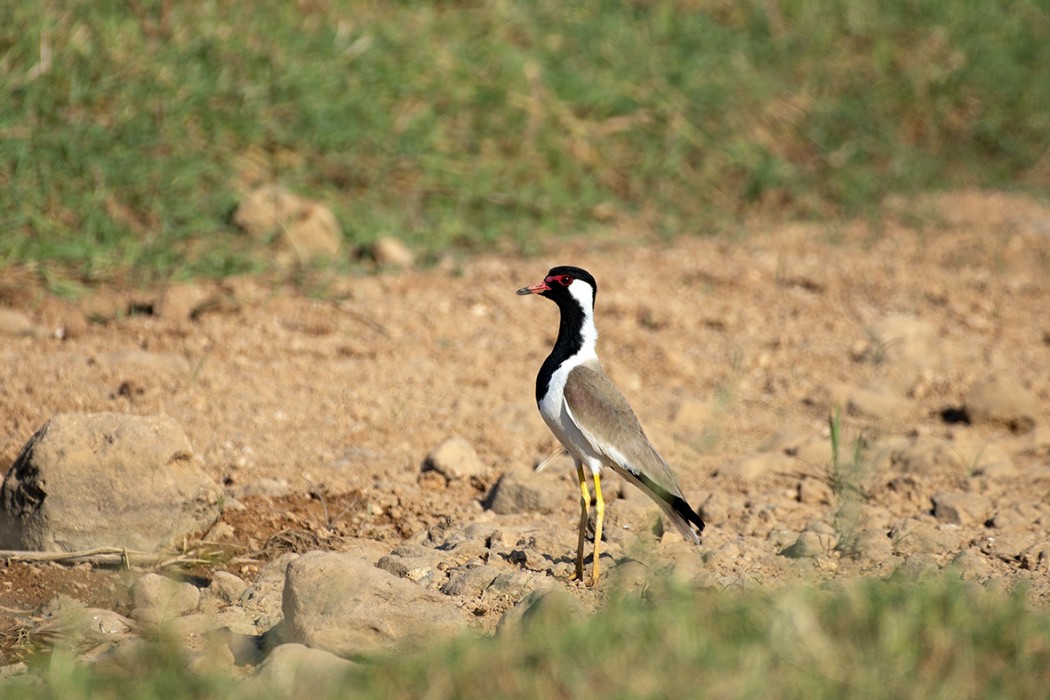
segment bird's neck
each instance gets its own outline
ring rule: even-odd
[[[571,361],[575,364],[588,359],[596,358],[596,347],[598,335],[594,321],[593,306],[571,299],[559,305],[561,314],[558,336],[551,352],[543,364],[537,377],[536,396],[538,402],[546,394],[553,374],[567,361]]]

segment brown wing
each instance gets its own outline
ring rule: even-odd
[[[596,451],[606,457],[611,464],[638,477],[643,477],[671,495],[681,497],[681,492],[674,475],[667,464],[651,445],[636,416],[624,397],[596,363],[583,363],[569,372],[564,391],[564,399],[571,417]]]

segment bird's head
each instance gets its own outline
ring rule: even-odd
[[[549,270],[543,282],[516,290],[518,295],[538,294],[556,302],[560,307],[571,302],[577,304],[586,311],[592,309],[596,295],[597,284],[593,276],[584,269],[572,266],[556,266]]]

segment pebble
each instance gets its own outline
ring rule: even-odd
[[[973,493],[947,492],[937,492],[932,499],[934,517],[941,522],[958,525],[984,524],[989,518],[991,513],[991,504],[988,498],[982,495]]]
[[[384,236],[375,240],[370,247],[370,253],[376,263],[382,266],[399,267],[411,267],[414,263],[415,257],[412,251],[401,241],[395,237]]]
[[[132,617],[139,622],[154,624],[167,622],[197,609],[201,599],[200,589],[188,582],[179,582],[154,573],[148,573],[137,580],[131,587],[130,592],[133,605]]]
[[[423,469],[436,471],[447,479],[461,478],[482,475],[486,470],[486,466],[480,459],[471,444],[464,438],[457,436],[452,436],[445,440],[431,451],[424,460]]]
[[[545,472],[537,472],[520,468],[509,470],[503,474],[490,492],[487,501],[487,507],[497,514],[536,513],[544,514],[553,512],[567,495],[562,483],[554,476]],[[578,500],[578,490],[576,494]]]

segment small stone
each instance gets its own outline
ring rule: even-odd
[[[345,679],[354,663],[322,649],[314,649],[298,643],[285,643],[274,648],[254,676],[243,682],[232,694],[233,700],[254,700],[261,697],[297,698],[339,697],[345,693]]]
[[[785,549],[795,543],[800,535],[797,531],[778,528],[769,529],[769,531],[765,538],[770,545],[779,551]],[[732,542],[724,545],[714,552],[708,555],[713,559],[728,555],[735,558],[739,552],[739,544]]]
[[[405,578],[425,586],[429,585],[436,575],[440,574],[438,566],[445,561],[445,553],[435,549],[419,545],[407,544],[396,548],[389,554],[380,558],[376,564],[377,568],[384,570],[400,578]]]
[[[529,592],[536,589],[540,581],[546,580],[546,577],[539,577],[535,574],[525,571],[513,571],[499,574],[487,589],[500,594],[510,599],[517,599]]]
[[[209,586],[209,591],[215,596],[227,604],[231,604],[239,600],[242,595],[248,587],[248,583],[239,577],[226,571],[216,571],[213,575],[212,580]]]
[[[1033,523],[1037,522],[1040,514],[1038,509],[1031,504],[1018,502],[1001,508],[995,512],[990,521],[991,527],[1000,530],[1011,528],[1024,528]]]
[[[535,572],[546,572],[550,570],[552,562],[543,552],[532,546],[526,546],[519,548],[513,549],[506,554],[506,558],[509,563],[522,566],[524,569]]]
[[[200,590],[188,582],[178,582],[151,572],[138,579],[131,587],[131,596],[134,608],[131,616],[142,623],[155,624],[170,621],[177,617],[196,610],[200,602]]]
[[[895,571],[895,576],[902,576],[908,580],[917,581],[921,581],[930,577],[937,573],[940,568],[937,563],[937,561],[931,553],[916,553],[906,557],[904,561]]]
[[[173,619],[167,623],[165,628],[167,632],[178,638],[184,639],[199,638],[208,633],[226,629],[224,618],[216,613],[191,612],[187,614]]]
[[[260,628],[267,629],[279,622],[282,616],[283,590],[288,565],[301,555],[289,552],[266,564],[241,595],[238,605],[250,614]]]
[[[335,258],[341,250],[342,233],[336,218],[328,207],[299,196],[278,185],[267,185],[254,190],[243,198],[234,214],[233,221],[253,238],[267,242],[274,241],[278,249],[278,261],[285,265],[296,262],[306,262],[315,258]]]
[[[58,595],[46,604],[43,611],[43,618],[33,631],[34,635],[54,642],[60,640],[71,645],[117,642],[129,636],[136,626],[133,621],[111,610],[85,607],[81,602],[63,595]]]
[[[18,311],[12,309],[0,308],[0,335],[19,336],[30,336],[36,334],[36,329],[34,325],[26,315]]]
[[[791,558],[811,558],[830,554],[837,542],[837,537],[832,533],[813,530],[806,530],[800,534],[794,543],[780,552],[783,556]]]
[[[314,259],[334,259],[339,255],[341,248],[342,231],[334,214],[327,206],[313,202],[305,202],[295,220],[289,223],[282,229],[281,244],[299,262],[307,262]]]
[[[408,267],[413,265],[415,258],[411,250],[401,241],[395,237],[384,236],[375,240],[370,247],[370,254],[377,264],[384,266],[399,267]]]
[[[556,477],[545,473],[538,473],[532,470],[515,469],[504,473],[490,492],[487,501],[488,508],[497,514],[532,513],[540,513],[545,514],[553,512],[565,496],[564,490]]]
[[[486,466],[479,458],[470,443],[462,437],[454,436],[447,439],[429,453],[423,463],[423,471],[432,470],[438,472],[447,479],[461,478],[480,475],[485,472]]]
[[[1016,433],[1028,432],[1034,428],[1040,414],[1038,398],[1015,379],[1004,375],[994,375],[973,385],[967,394],[964,403],[967,416],[973,423],[988,423],[1004,425]]]
[[[983,524],[988,520],[991,512],[991,504],[987,498],[979,494],[951,492],[937,492],[932,499],[934,516],[939,521],[951,524],[962,525]]]
[[[914,518],[909,518],[894,525],[890,530],[890,536],[894,549],[894,553],[906,556],[917,554],[939,553],[958,549],[964,536],[959,528],[941,529],[927,522],[920,521]]]
[[[495,582],[501,572],[495,567],[487,565],[477,565],[479,566],[462,567],[453,572],[448,582],[440,589],[445,595],[475,597],[479,596]]]
[[[267,185],[256,189],[243,198],[233,216],[233,222],[252,237],[258,239],[264,239],[299,215],[305,200],[283,187],[275,185]]]
[[[512,608],[504,614],[497,625],[497,634],[502,634],[514,629],[527,630],[537,625],[561,625],[566,620],[578,620],[584,617],[585,609],[582,603],[560,588],[546,588],[534,591],[525,596]]]
[[[373,566],[372,562],[352,553],[314,551],[302,555],[290,563],[287,569],[283,594],[284,625],[289,640],[329,651],[340,656],[349,656],[391,648],[433,642],[434,638],[462,633],[467,629],[467,620],[451,600]]]
[[[965,550],[955,555],[951,561],[950,567],[958,572],[961,578],[969,581],[986,579],[991,571],[991,566],[986,557],[974,552],[970,550]]]
[[[889,558],[893,553],[892,543],[885,530],[872,528],[861,531],[852,542],[847,550],[859,557],[871,561],[883,561]]]
[[[1024,551],[1033,545],[1040,535],[1030,532],[1020,532],[1015,531],[999,533],[983,538],[979,543],[980,552],[1005,561],[1018,559]]]

